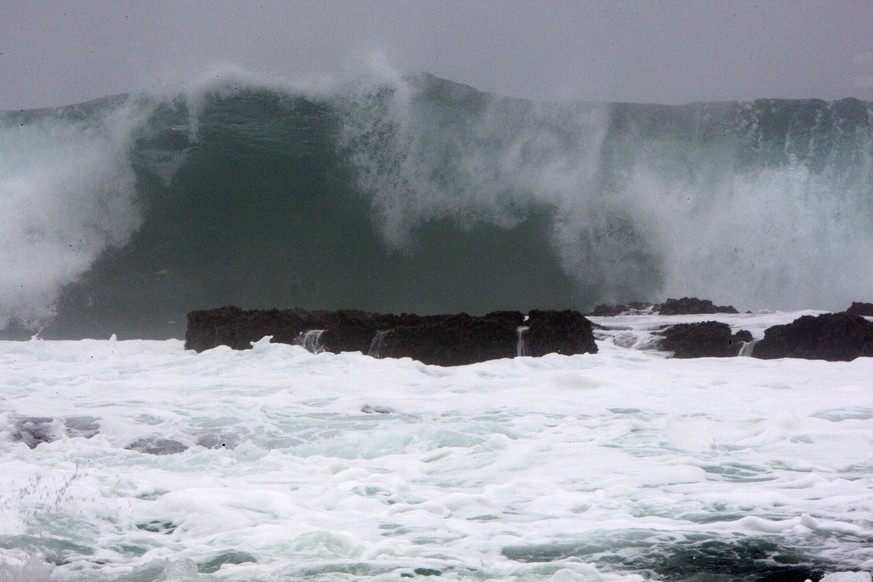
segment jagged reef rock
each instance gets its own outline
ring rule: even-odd
[[[639,302],[612,305],[606,304],[597,305],[588,315],[602,317],[606,316],[629,315],[657,314],[664,315],[691,315],[725,313],[734,314],[739,312],[732,306],[715,306],[712,301],[700,299],[693,297],[684,297],[680,299],[669,298],[662,304]]]
[[[627,304],[615,304],[617,305],[603,304],[598,305],[588,315],[601,317],[606,316],[633,315],[653,313],[658,306],[650,303],[638,302],[632,302]]]
[[[318,336],[318,349],[332,352],[357,351],[379,357],[411,357],[428,364],[447,365],[460,365],[492,359],[516,356],[520,349],[525,355],[538,356],[553,352],[563,354],[593,353],[597,351],[591,323],[576,311],[532,311],[526,320],[522,313],[515,311],[499,311],[480,316],[463,314],[421,316],[412,314],[380,314],[351,310],[329,311],[306,311],[301,309],[245,310],[235,307],[223,307],[215,309],[189,312],[185,347],[200,352],[223,344],[235,349],[246,349],[265,336],[272,336],[275,343],[301,344],[309,331],[324,330]]]
[[[754,346],[753,357],[764,359],[782,358],[786,357],[835,361],[849,361],[862,356],[873,356],[873,323],[861,316],[847,313],[832,313],[815,316],[803,316],[789,324],[773,326],[765,330],[764,338]]]
[[[713,321],[679,324],[668,327],[661,332],[664,337],[659,346],[662,350],[674,352],[674,358],[721,357],[730,357],[738,355],[740,349],[744,343],[752,340],[752,334],[744,329],[732,335],[729,324]]]
[[[846,313],[863,316],[873,316],[873,303],[853,302],[851,306],[846,310]]]
[[[730,313],[734,314],[739,312],[732,306],[715,306],[711,300],[703,300],[693,297],[684,297],[680,299],[668,299],[662,304],[657,307],[657,312],[662,315],[690,315],[703,314]]]

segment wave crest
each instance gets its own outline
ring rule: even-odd
[[[867,294],[873,281],[873,114],[870,104],[857,101],[759,101],[751,103],[703,103],[680,106],[617,104],[545,104],[491,95],[428,75],[405,77],[381,69],[360,80],[301,84],[224,69],[183,86],[54,110],[0,114],[0,197],[6,210],[0,218],[0,328],[14,322],[35,328],[59,312],[51,327],[64,336],[127,330],[142,337],[180,336],[185,312],[227,302],[252,307],[362,308],[377,311],[471,311],[570,307],[692,294],[748,308],[838,308]]]

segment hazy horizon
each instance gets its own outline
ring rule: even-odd
[[[489,92],[538,100],[639,102],[673,104],[767,98],[873,99],[873,12],[865,2],[676,2],[492,2],[402,2],[382,0],[363,3],[301,1],[249,3],[233,2],[51,2],[29,3],[0,0],[0,110],[52,107],[181,82],[204,74],[215,66],[229,64],[256,75],[299,81],[349,78],[371,69],[374,62],[403,74],[425,72]]]

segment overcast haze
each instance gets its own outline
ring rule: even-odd
[[[425,71],[492,92],[538,99],[680,103],[692,101],[774,98],[873,98],[873,7],[869,0],[834,2],[550,2],[536,1],[453,2],[374,1],[370,2],[127,2],[121,1],[35,2],[0,0],[0,110],[60,105],[147,87],[161,80],[196,77],[212,65],[232,63],[248,71],[296,79],[322,75],[347,77],[377,57],[401,72]]]

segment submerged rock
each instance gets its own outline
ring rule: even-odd
[[[31,449],[35,448],[41,444],[54,442],[64,434],[71,438],[91,438],[99,432],[100,425],[97,418],[88,416],[74,416],[63,418],[31,416],[17,418],[12,426],[11,437],[12,442],[23,442]]]
[[[787,357],[833,361],[849,361],[862,356],[873,357],[873,323],[861,316],[847,313],[831,313],[815,316],[803,316],[789,324],[773,326],[765,330],[764,338],[754,346],[753,358],[772,359]]]
[[[361,407],[361,412],[368,414],[388,414],[395,413],[393,409],[389,407],[376,405],[377,406],[372,406],[367,404]]]
[[[151,437],[147,438],[142,438],[135,441],[125,448],[129,450],[133,450],[141,453],[159,456],[177,454],[183,452],[189,448],[185,445],[175,440],[159,437]]]
[[[662,350],[674,352],[674,358],[727,357],[737,356],[744,343],[751,341],[752,337],[751,333],[744,329],[732,335],[730,326],[725,323],[712,321],[672,325],[661,332],[665,338],[658,345]]]
[[[747,536],[729,539],[699,535],[692,539],[652,544],[606,536],[594,538],[590,541],[510,546],[503,547],[501,554],[517,562],[536,563],[554,562],[569,558],[592,561],[604,548],[621,547],[631,550],[616,560],[625,570],[650,571],[656,580],[696,582],[803,582],[810,579],[824,582],[823,573],[837,569],[837,565],[825,558],[803,553],[772,536]]]
[[[272,336],[272,342],[303,345],[312,351],[327,351],[331,352],[358,351],[380,357],[410,357],[429,364],[451,366],[516,356],[520,351],[526,355],[595,353],[597,349],[591,323],[576,311],[532,311],[527,318],[518,311],[499,311],[480,316],[472,316],[464,313],[447,315],[381,314],[358,311],[252,310],[247,311],[234,307],[223,307],[216,309],[188,313],[188,328],[186,334],[186,348],[201,351],[222,345],[237,349],[246,349],[265,336]]]
[[[13,442],[24,442],[31,450],[44,443],[50,443],[56,440],[54,417],[37,417],[23,417],[16,420],[14,426],[11,437]]]
[[[198,565],[198,572],[205,574],[211,574],[219,571],[223,565],[227,564],[232,565],[237,565],[245,563],[257,563],[256,557],[247,552],[236,550],[228,550],[217,555],[202,564]]]
[[[65,418],[66,432],[67,436],[73,438],[75,437],[90,438],[98,434],[100,428],[99,419],[88,416],[74,416]]]

